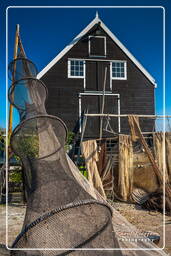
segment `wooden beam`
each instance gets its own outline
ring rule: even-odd
[[[101,116],[106,117],[128,117],[130,115],[134,115],[132,114],[119,114],[121,115],[113,114],[84,114],[85,116],[94,117],[103,117]],[[142,118],[155,118],[153,119],[158,118],[171,118],[171,115],[141,115],[135,114],[135,116]]]

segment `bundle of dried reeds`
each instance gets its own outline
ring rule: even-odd
[[[102,182],[105,193],[107,194],[112,192],[113,194],[113,185],[114,181],[113,172],[114,160],[114,156],[111,154],[107,154],[107,148],[106,139],[102,139],[99,145],[100,145],[98,153],[99,157],[99,159],[97,163],[98,169]]]
[[[169,139],[168,134],[164,134],[163,132],[156,132],[154,135],[153,133],[154,150],[156,162],[158,163],[159,170],[164,174],[164,178],[166,183],[169,183],[169,169],[168,171],[169,163],[168,158],[169,150],[169,148],[171,152],[171,141],[169,144]],[[167,144],[167,146],[168,147],[164,148],[165,147],[163,146]],[[166,141],[166,144],[165,143]],[[167,151],[164,151],[165,150]]]
[[[127,201],[132,191],[133,179],[133,154],[132,141],[129,135],[119,135],[119,165],[118,184],[118,192],[121,198],[125,201]]]
[[[169,179],[169,183],[171,184],[171,132],[166,132],[165,137],[166,146],[165,144],[166,148],[166,161],[167,171]]]
[[[157,134],[156,138],[157,140],[156,152],[157,150],[158,152],[158,159],[159,163],[156,161],[144,138],[140,128],[140,126],[137,118],[138,117],[130,115],[132,116],[128,116],[128,119],[130,127],[132,127],[132,129],[134,129],[133,137],[135,133],[136,134],[144,149],[148,157],[150,162],[152,165],[154,173],[155,173],[161,188],[165,183],[166,200],[168,206],[170,209],[171,212],[171,186],[168,181],[168,175],[166,175],[166,179],[164,181],[164,176],[165,164],[164,166],[165,161],[162,160],[162,156],[161,156],[164,151],[163,150],[163,145],[162,140],[165,135],[161,133],[161,135]]]
[[[88,179],[91,183],[104,198],[106,198],[105,192],[103,186],[102,181],[99,174],[97,166],[98,157],[98,153],[96,140],[90,140],[82,142],[82,153],[85,159],[85,161],[88,173]]]

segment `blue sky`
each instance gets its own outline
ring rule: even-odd
[[[1,29],[1,42],[0,53],[2,61],[0,63],[0,80],[1,84],[0,97],[0,127],[5,127],[5,83],[6,79],[5,60],[6,43],[5,30],[5,9],[9,6],[21,6],[25,5],[30,6],[48,6],[72,6],[72,8],[10,8],[8,11],[8,61],[12,61],[13,55],[15,28],[16,24],[20,24],[20,33],[27,57],[35,63],[39,71],[44,67],[95,17],[96,10],[100,17],[107,26],[150,73],[156,80],[158,87],[156,90],[156,114],[162,114],[163,110],[163,19],[163,8],[101,8],[97,7],[89,8],[73,8],[78,5],[87,6],[89,5],[94,6],[125,6],[161,6],[165,7],[166,15],[166,114],[171,114],[171,102],[170,98],[171,88],[171,78],[170,74],[171,62],[171,54],[169,44],[171,45],[171,37],[169,34],[169,24],[171,24],[171,7],[168,0],[138,0],[88,1],[60,1],[56,0],[42,1],[23,1],[1,1],[1,13],[0,17]],[[15,127],[18,121],[18,117],[16,111],[14,113],[14,122],[13,126]]]

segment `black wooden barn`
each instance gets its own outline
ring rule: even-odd
[[[96,13],[96,16],[89,25],[74,38],[72,42],[63,49],[38,75],[38,78],[42,80],[48,88],[47,113],[60,117],[66,124],[69,131],[81,132],[80,126],[83,114],[86,112],[96,114],[102,112],[102,103],[104,98],[104,113],[111,114],[133,114],[152,115],[155,113],[154,104],[154,88],[156,87],[155,80],[106,26]],[[114,136],[105,130],[112,130],[117,133],[129,133],[129,128],[127,118],[103,118],[103,137],[109,137]],[[88,117],[84,137],[92,138],[99,137],[100,121],[100,117]],[[141,128],[145,132],[152,131],[154,127],[154,120],[147,119],[142,122]],[[106,72],[105,97],[103,97],[104,81]]]

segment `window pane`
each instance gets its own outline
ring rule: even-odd
[[[125,77],[125,62],[115,61],[116,62],[112,62],[112,77],[114,78],[118,78],[123,77],[121,78]]]
[[[76,60],[71,60],[70,63],[70,67],[69,65],[70,71],[70,76],[79,76],[84,77],[84,71],[83,64],[84,66],[84,61]]]

